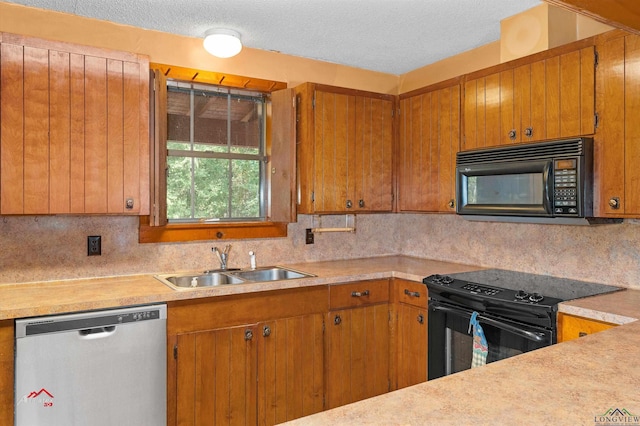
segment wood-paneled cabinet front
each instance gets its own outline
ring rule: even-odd
[[[323,322],[327,306],[327,287],[319,287],[310,290],[271,292],[266,296],[215,297],[209,301],[175,303],[169,307],[168,330],[169,354],[168,379],[168,424],[191,425],[250,424],[273,425],[323,410],[324,368]],[[252,317],[264,320],[251,322]]]
[[[594,215],[605,217],[638,217],[640,213],[640,169],[637,165],[640,161],[640,122],[637,117],[640,104],[640,36],[618,32],[609,37],[606,33],[597,44],[599,62],[597,73],[597,109],[600,120],[595,136]]]
[[[0,214],[51,214],[80,213],[145,215],[149,213],[149,74],[148,59],[144,56],[8,34],[0,32]]]
[[[307,83],[295,88],[298,102],[297,125],[298,207],[298,213],[347,213],[392,211],[393,206],[393,187],[392,183],[393,163],[392,159],[393,143],[393,120],[394,96]]]
[[[455,212],[455,157],[460,148],[460,83],[456,81],[442,88],[428,89],[424,93],[402,96],[400,100],[398,168],[399,192],[398,211]]]
[[[395,311],[394,335],[396,340],[395,357],[396,355],[395,372],[392,376],[392,381],[395,376],[395,390],[426,381],[427,377],[427,317],[428,293],[425,284],[399,279],[393,279],[391,284]]]
[[[585,318],[563,313],[558,313],[558,342],[562,342],[571,340],[598,332],[607,330],[616,326],[616,324]]]
[[[465,150],[490,146],[593,134],[595,130],[595,57],[593,45],[574,49],[570,46],[554,49],[506,64],[470,74],[464,84],[464,136],[462,145]]]
[[[325,408],[329,409],[385,393],[390,391],[389,373],[390,369],[389,280],[373,280],[355,283],[334,285],[330,286],[330,292],[339,293],[330,296],[331,309],[326,318],[325,392],[326,396]]]
[[[2,320],[0,323],[0,424],[9,426],[13,425],[15,404],[14,397],[14,349],[15,343],[14,320]]]

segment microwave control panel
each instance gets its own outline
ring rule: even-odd
[[[579,215],[579,211],[578,176],[577,159],[559,159],[554,161],[554,214],[559,215]]]

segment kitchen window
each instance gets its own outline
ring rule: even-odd
[[[197,84],[167,81],[167,218],[169,223],[265,220],[265,166],[267,158],[265,152],[265,119],[266,97],[261,93]]]
[[[154,84],[150,107],[153,138],[151,145],[151,156],[149,188],[151,196],[151,214],[140,218],[139,239],[140,243],[230,239],[283,237],[287,235],[287,223],[295,221],[295,106],[293,90],[283,83],[151,63]]]

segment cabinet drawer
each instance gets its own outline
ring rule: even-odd
[[[399,302],[423,308],[427,308],[428,295],[427,288],[425,284],[410,281],[400,280],[395,280],[394,285],[395,299]]]
[[[329,304],[331,310],[344,308],[364,306],[381,303],[385,303],[389,301],[389,279],[382,280],[373,280],[356,282],[352,283],[331,285],[329,288],[330,300]]]

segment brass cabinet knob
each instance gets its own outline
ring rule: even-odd
[[[527,127],[524,131],[525,136],[528,137],[532,137],[533,135],[533,128],[531,127]]]
[[[351,200],[347,200],[346,203],[346,208],[352,208],[353,204]]]
[[[515,129],[512,129],[508,134],[509,139],[514,140],[516,139],[517,133]]]
[[[619,209],[620,207],[620,198],[618,197],[611,197],[608,202],[609,206],[613,209]]]
[[[454,208],[455,204],[455,202],[452,198],[448,203],[449,204],[447,204],[449,208]]]

